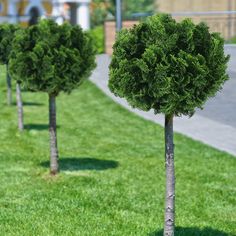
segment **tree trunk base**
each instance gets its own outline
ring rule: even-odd
[[[55,170],[56,171],[52,170],[50,170],[50,175],[54,176],[58,174],[60,172]]]
[[[24,130],[23,115],[23,104],[22,100],[21,91],[20,85],[18,82],[16,85],[16,96],[17,102],[18,118],[18,127],[19,131],[23,131]]]
[[[12,87],[11,78],[9,74],[8,67],[8,65],[6,65],[6,75],[7,91],[7,104],[8,106],[12,105]]]
[[[50,173],[51,175],[55,175],[58,174],[59,170],[58,157],[57,138],[56,127],[56,97],[53,95],[49,95],[49,127],[50,145]]]

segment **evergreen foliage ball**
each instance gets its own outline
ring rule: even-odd
[[[196,108],[201,108],[208,98],[215,95],[217,91],[221,89],[222,85],[228,78],[226,71],[229,57],[224,55],[224,41],[218,33],[210,33],[207,25],[203,23],[195,25],[190,19],[186,19],[179,23],[174,20],[170,15],[165,14],[161,14],[150,17],[145,21],[128,30],[124,29],[118,34],[117,39],[113,47],[114,50],[110,67],[110,71],[109,88],[115,95],[126,98],[132,106],[146,111],[152,109],[157,113],[180,115],[192,115]]]
[[[46,19],[47,20],[42,20],[37,24],[23,30],[16,34],[13,45],[10,62],[10,72],[14,79],[18,80],[26,88],[32,91],[42,91],[57,96],[61,91],[69,93],[75,88],[80,85],[82,81],[88,77],[95,66],[95,50],[91,41],[91,38],[78,26],[73,26],[68,23],[64,23],[63,25],[59,25],[52,20]]]
[[[9,62],[9,58],[11,50],[13,40],[15,36],[15,32],[21,28],[17,25],[10,24],[4,23],[5,24],[0,24],[0,63],[2,64],[6,64]]]

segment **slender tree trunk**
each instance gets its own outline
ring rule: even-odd
[[[58,156],[57,139],[56,128],[56,96],[51,94],[49,94],[49,125],[50,143],[50,172],[52,175],[56,175],[59,171]]]
[[[11,78],[9,74],[8,65],[7,63],[6,66],[6,75],[7,91],[7,103],[8,105],[12,105],[12,93]]]
[[[173,115],[166,115],[165,118],[165,157],[166,179],[166,188],[165,209],[165,215],[164,232],[164,236],[174,236],[175,224],[175,179],[174,158],[174,154],[173,133]]]
[[[17,102],[18,118],[18,129],[21,131],[25,130],[24,129],[23,114],[23,104],[22,100],[21,91],[20,85],[17,81],[16,86],[16,98]]]

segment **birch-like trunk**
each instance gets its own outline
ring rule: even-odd
[[[6,64],[6,76],[7,92],[7,103],[8,105],[12,105],[12,93],[11,78],[9,74],[8,65],[8,64]]]
[[[16,86],[16,98],[17,102],[18,118],[18,129],[21,131],[25,130],[24,129],[23,114],[23,105],[21,91],[20,85],[17,81]]]
[[[175,224],[175,179],[174,158],[174,153],[173,132],[173,115],[166,115],[165,118],[165,157],[166,179],[166,188],[165,209],[165,213],[164,232],[164,236],[174,236]]]
[[[52,175],[56,175],[59,171],[58,156],[57,140],[56,127],[56,99],[55,95],[49,94],[49,126],[50,144],[50,172]]]

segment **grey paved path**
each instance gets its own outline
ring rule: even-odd
[[[223,88],[216,96],[216,97],[210,99],[206,104],[204,110],[201,110],[197,112],[197,114],[221,123],[226,124],[235,128],[236,128],[236,72],[229,71],[230,79],[230,80],[226,82]],[[235,145],[236,143],[236,136],[235,138]]]
[[[225,83],[223,90],[219,92],[216,96],[208,101],[205,106],[204,110],[198,112],[197,114],[202,115],[200,116],[206,117],[215,121],[232,126],[232,127],[236,128],[236,45],[225,45],[225,52],[231,56],[229,64],[229,74],[231,79]]]
[[[232,62],[230,72],[231,78],[225,85],[221,93],[207,103],[205,109],[202,111],[198,111],[192,118],[184,117],[176,117],[174,123],[174,130],[187,136],[200,141],[218,149],[225,151],[235,156],[236,156],[236,116],[236,68]],[[97,85],[102,91],[113,99],[113,100],[129,110],[148,120],[150,120],[163,126],[164,122],[164,118],[163,115],[154,115],[153,111],[145,112],[130,107],[125,100],[114,96],[109,90],[107,86],[108,78],[108,66],[110,62],[110,57],[106,55],[99,55],[97,58],[97,67],[91,77],[91,81]],[[235,72],[232,70],[235,68]]]

